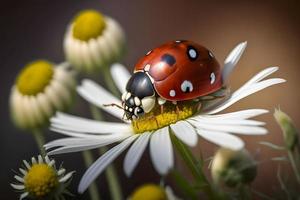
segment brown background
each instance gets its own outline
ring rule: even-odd
[[[280,154],[258,144],[259,141],[270,141],[278,144],[282,144],[282,135],[272,117],[274,108],[279,107],[292,117],[299,128],[300,118],[299,105],[300,97],[299,88],[300,16],[300,7],[298,1],[210,1],[190,0],[184,1],[174,0],[124,1],[120,0],[104,1],[78,1],[67,0],[61,1],[46,0],[8,1],[1,1],[0,10],[0,39],[1,93],[0,104],[1,108],[0,163],[0,177],[1,199],[17,199],[16,195],[8,184],[12,181],[13,174],[12,169],[17,169],[23,159],[27,159],[36,154],[37,150],[34,142],[30,135],[15,129],[9,120],[8,105],[9,90],[14,81],[16,75],[23,65],[36,58],[44,58],[57,62],[63,61],[62,41],[66,26],[77,11],[87,8],[93,8],[113,17],[119,21],[127,34],[128,50],[124,62],[130,70],[139,57],[152,48],[166,41],[177,39],[189,39],[204,45],[213,51],[218,60],[222,63],[227,54],[237,43],[248,40],[248,47],[237,68],[232,75],[230,82],[233,90],[238,87],[256,73],[268,66],[280,66],[280,70],[273,76],[287,78],[287,83],[273,87],[253,95],[231,107],[230,111],[248,108],[267,108],[271,113],[258,118],[266,122],[270,133],[265,136],[250,136],[244,137],[247,148],[261,161],[258,176],[252,187],[273,196],[278,192],[279,187],[276,177],[277,163],[268,161],[272,157]],[[159,178],[152,168],[147,151],[143,158],[144,162],[140,164],[130,180],[125,177],[122,170],[122,155],[116,162],[119,172],[122,176],[122,184],[126,194],[130,193],[134,187],[146,181],[157,182]],[[70,170],[78,170],[71,189],[75,193],[77,183],[84,170],[79,152],[56,157]],[[194,151],[197,155],[201,149],[206,157],[210,157],[217,147],[200,139],[200,143]],[[103,175],[98,181],[101,188],[103,199],[108,199],[108,194]],[[77,113],[87,113],[85,105],[77,108]],[[48,140],[58,137],[58,134],[48,133]]]

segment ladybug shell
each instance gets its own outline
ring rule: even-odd
[[[189,100],[212,93],[221,88],[222,86],[222,81],[220,69],[220,66],[217,61],[209,50],[199,44],[189,41],[172,41],[150,51],[142,58],[138,62],[135,67],[135,71],[144,71],[152,78],[154,87],[159,96],[170,101],[178,101]]]

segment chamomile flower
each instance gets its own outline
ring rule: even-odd
[[[179,200],[179,198],[175,196],[171,187],[167,186],[163,187],[155,184],[144,184],[136,189],[131,195],[128,199],[129,200],[141,200],[139,199],[148,200]]]
[[[68,64],[64,63],[56,65],[45,60],[37,60],[26,65],[19,74],[14,85],[11,90],[10,101],[10,105],[13,122],[20,128],[25,129],[32,129],[43,126],[49,122],[50,117],[52,117],[57,110],[64,110],[72,103],[73,95],[75,91],[75,80],[73,76],[74,74],[68,70]]]
[[[35,199],[63,199],[63,194],[70,194],[66,189],[70,182],[74,172],[66,173],[66,170],[60,166],[59,168],[56,168],[55,161],[46,156],[44,158],[40,154],[37,159],[32,156],[31,163],[23,159],[24,168],[19,168],[20,173],[14,176],[16,183],[10,184],[16,191],[21,192],[20,199],[28,198]]]
[[[238,137],[234,134],[249,135],[262,135],[267,133],[267,130],[263,127],[264,123],[259,121],[248,119],[268,112],[267,110],[261,109],[250,109],[234,112],[222,114],[217,114],[247,96],[272,85],[284,82],[285,80],[278,78],[262,80],[279,69],[276,67],[270,67],[257,74],[239,89],[220,101],[209,105],[203,108],[200,113],[195,111],[190,105],[182,105],[178,111],[167,108],[161,113],[153,116],[147,120],[139,119],[133,120],[129,124],[127,120],[122,123],[91,120],[63,113],[59,113],[51,119],[51,130],[67,135],[72,137],[55,140],[45,145],[46,149],[56,148],[49,152],[50,155],[56,154],[80,151],[96,148],[112,144],[117,142],[121,142],[109,150],[90,166],[84,175],[79,185],[79,192],[84,192],[93,180],[118,156],[124,151],[129,148],[124,160],[124,171],[129,176],[132,174],[148,144],[150,144],[150,154],[154,167],[160,175],[165,175],[174,165],[173,149],[171,141],[171,136],[176,137],[189,146],[195,146],[199,136],[215,144],[235,150],[243,149],[245,143]],[[89,102],[99,107],[119,119],[123,121],[124,111],[115,107],[104,106],[112,103],[121,105],[121,101],[91,80],[83,80],[82,85],[77,88],[78,93]],[[125,86],[130,77],[129,73],[122,65],[116,64],[111,69],[113,77],[122,94],[125,90]],[[246,44],[242,43],[237,46],[229,55],[226,60],[224,68],[227,76],[237,62],[245,48]]]
[[[79,13],[73,20],[70,24],[66,32],[64,42],[64,49],[67,61],[73,65],[77,70],[82,71],[88,73],[93,73],[101,68],[109,66],[119,58],[122,54],[124,49],[125,39],[124,33],[121,27],[115,20],[110,17],[102,15],[100,12],[93,10],[84,10]]]

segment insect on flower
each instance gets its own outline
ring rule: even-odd
[[[189,101],[192,100],[198,104],[197,108],[201,108],[201,101],[194,101],[197,100],[201,100],[199,98],[222,89],[224,75],[228,73],[226,70],[221,71],[220,66],[211,51],[200,45],[194,42],[182,40],[177,40],[165,44],[148,52],[145,56],[141,58],[135,66],[134,73],[129,80],[126,86],[126,92],[123,93],[122,100],[123,107],[127,120],[136,119],[151,111],[158,103],[161,107],[161,113],[163,110],[163,105],[170,102],[173,103],[178,111],[177,102]]]

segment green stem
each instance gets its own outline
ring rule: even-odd
[[[43,133],[40,129],[34,129],[32,132],[38,147],[40,151],[40,154],[43,156],[47,155],[46,154],[44,147],[43,147],[45,143],[45,139]]]
[[[195,200],[197,199],[197,195],[195,190],[191,184],[177,171],[176,170],[172,170],[170,174],[175,181],[177,185],[183,192],[188,199]]]
[[[294,172],[296,176],[297,181],[300,185],[300,173],[295,160],[293,153],[291,150],[288,150],[288,154],[289,158],[290,161]]]
[[[105,173],[109,186],[110,190],[111,198],[115,200],[121,200],[122,198],[122,191],[118,180],[118,176],[113,164],[111,164],[106,168]],[[99,121],[103,119],[101,113],[98,108],[93,105],[90,105],[90,109],[94,119],[99,120]],[[107,151],[107,148],[105,147],[101,147],[103,148],[100,148],[99,152],[101,155]]]
[[[97,186],[95,182],[92,182],[92,183],[89,187],[88,189],[91,200],[100,200],[100,195],[98,191]],[[87,168],[93,163],[93,157],[91,151],[83,151],[82,154],[85,164]]]
[[[171,133],[171,138],[174,145],[177,150],[194,177],[196,181],[198,186],[208,195],[209,199],[216,199],[216,197],[214,193],[212,188],[206,178],[201,168],[203,167],[201,166],[197,166],[196,161],[196,160],[193,155],[190,151],[189,148],[172,134]]]

